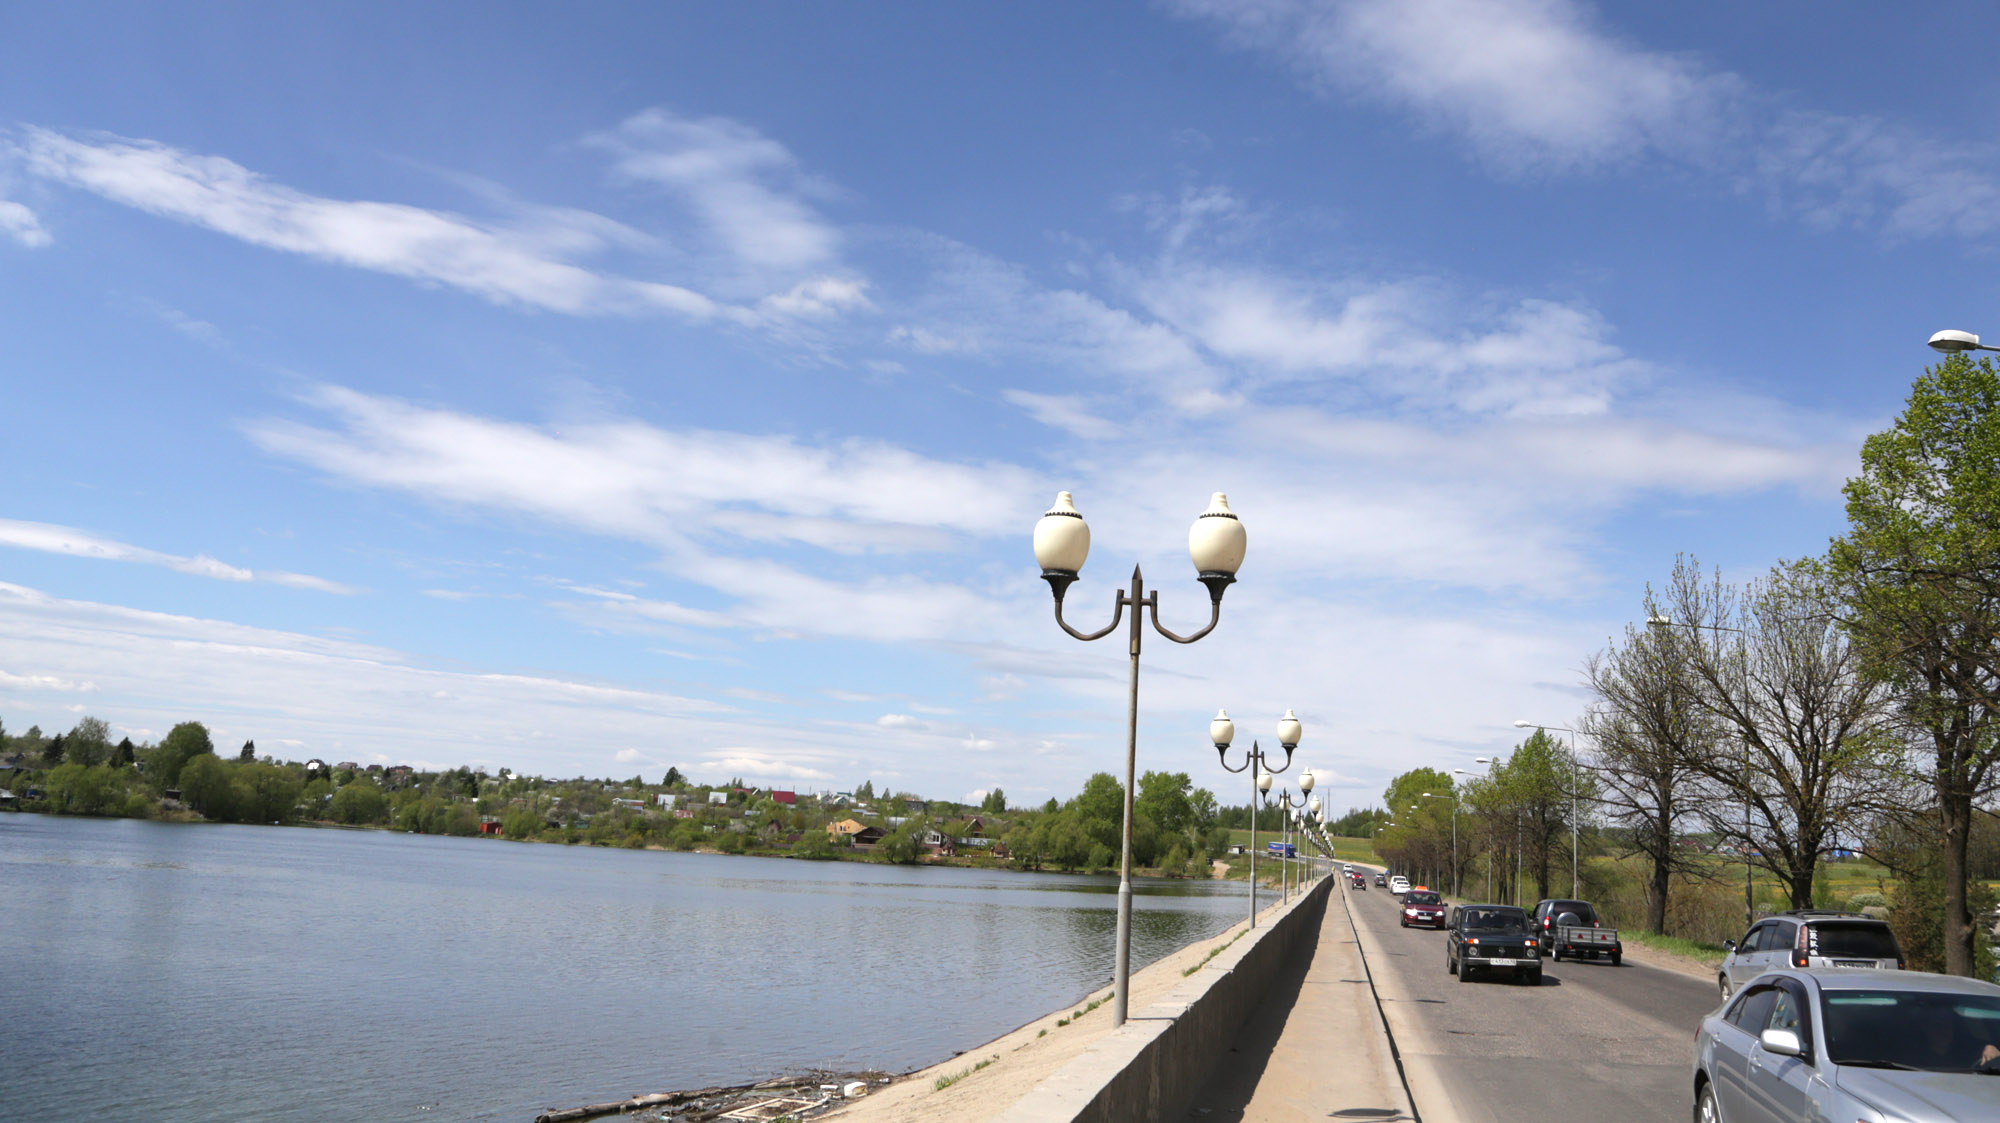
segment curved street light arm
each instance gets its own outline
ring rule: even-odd
[[[1154,592],[1145,596],[1145,603],[1150,612],[1152,626],[1159,634],[1172,641],[1182,644],[1190,644],[1204,637],[1214,629],[1219,622],[1221,600],[1219,596],[1211,600],[1212,612],[1211,619],[1206,626],[1191,635],[1183,637],[1161,626],[1158,615],[1158,593]]]
[[[1062,591],[1058,590],[1055,597],[1055,617],[1060,627],[1070,636],[1083,641],[1092,641],[1103,638],[1118,628],[1122,620],[1123,612],[1130,600],[1129,595],[1122,591],[1116,594],[1114,617],[1112,622],[1104,628],[1088,634],[1080,632],[1066,622],[1063,616],[1063,608],[1064,600]]]

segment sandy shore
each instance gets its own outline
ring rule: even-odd
[[[1111,989],[1107,986],[1067,1009],[1054,1012],[975,1049],[902,1078],[861,1100],[819,1117],[844,1123],[984,1123],[1111,1032]],[[1180,949],[1133,975],[1129,1006],[1132,1016],[1167,995],[1214,952],[1247,932],[1247,925],[1240,922],[1216,937]],[[1075,1017],[1076,1013],[1099,999],[1102,1004]],[[941,1090],[935,1086],[944,1077],[952,1081]]]

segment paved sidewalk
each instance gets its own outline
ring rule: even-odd
[[[1416,1119],[1395,1063],[1386,1028],[1377,1007],[1346,904],[1347,888],[1335,886],[1327,903],[1315,947],[1278,981],[1242,1030],[1211,1083],[1192,1099],[1184,1119],[1257,1123],[1332,1118],[1384,1122]]]

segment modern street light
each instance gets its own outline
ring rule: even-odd
[[[1219,623],[1220,604],[1245,556],[1247,534],[1221,492],[1215,492],[1208,508],[1195,521],[1189,532],[1189,550],[1199,581],[1207,587],[1211,598],[1211,621],[1192,635],[1180,636],[1159,623],[1157,592],[1146,593],[1140,568],[1135,565],[1129,591],[1116,594],[1113,622],[1096,632],[1083,633],[1070,626],[1062,617],[1066,589],[1077,580],[1090,548],[1090,531],[1073,503],[1071,492],[1060,492],[1053,507],[1037,522],[1033,536],[1034,553],[1054,596],[1056,621],[1069,636],[1088,642],[1107,636],[1118,627],[1127,606],[1132,610],[1129,634],[1130,680],[1119,894],[1117,915],[1113,1023],[1117,1027],[1126,1021],[1128,1005],[1132,895],[1131,873],[1142,610],[1149,610],[1153,629],[1168,640],[1188,645],[1207,635]]]
[[[1452,806],[1453,858],[1453,884],[1452,895],[1456,897],[1460,896],[1459,885],[1458,835],[1457,826],[1458,800],[1455,787],[1449,796],[1441,796],[1426,792],[1421,794],[1422,798],[1441,799],[1449,799]]]
[[[1256,813],[1261,794],[1269,792],[1274,772],[1282,772],[1289,768],[1293,753],[1302,735],[1302,727],[1293,710],[1289,709],[1279,723],[1278,732],[1281,747],[1285,750],[1285,762],[1275,769],[1271,769],[1267,758],[1256,741],[1246,753],[1243,768],[1231,768],[1226,762],[1226,753],[1233,740],[1235,727],[1225,710],[1220,710],[1210,725],[1210,739],[1218,753],[1219,762],[1226,771],[1234,773],[1249,771],[1252,776],[1250,866],[1250,926],[1254,928],[1256,916]]]
[[[1572,758],[1572,805],[1571,812],[1572,834],[1572,898],[1580,895],[1578,833],[1578,822],[1577,818],[1578,800],[1577,788],[1581,785],[1575,739],[1577,731],[1568,727],[1530,722],[1524,718],[1513,721],[1514,728],[1559,729],[1569,734],[1569,747]]]
[[[1303,769],[1300,778],[1301,794],[1297,803],[1293,802],[1289,789],[1282,790],[1275,802],[1284,809],[1288,833],[1293,812],[1310,806],[1316,810],[1319,802],[1309,796],[1316,780],[1309,769]],[[1281,893],[1287,894],[1284,899],[1289,899],[1285,876],[1281,872]],[[1289,855],[1283,854],[1280,861],[1288,861]],[[1289,861],[1285,869],[1290,868]]]
[[[1752,811],[1749,787],[1749,739],[1738,737],[1741,748],[1743,795],[1746,928],[1755,921],[1754,893],[1750,843]],[[1972,349],[1997,350],[1979,344],[1977,336],[1962,332],[1942,331],[1935,334],[1929,343],[1932,347],[1947,353]],[[1747,635],[1746,630],[1721,625],[1699,624],[1676,621],[1666,615],[1654,614],[1647,619],[1648,627],[1660,629],[1679,627],[1701,630],[1734,632],[1739,635]]]
[[[1977,334],[1956,330],[1947,330],[1937,331],[1929,339],[1928,346],[1946,355],[1967,351],[2000,351],[2000,347],[1982,344]]]

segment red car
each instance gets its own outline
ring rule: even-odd
[[[1444,929],[1446,911],[1439,894],[1418,886],[1404,896],[1399,925],[1406,928],[1414,926]]]

